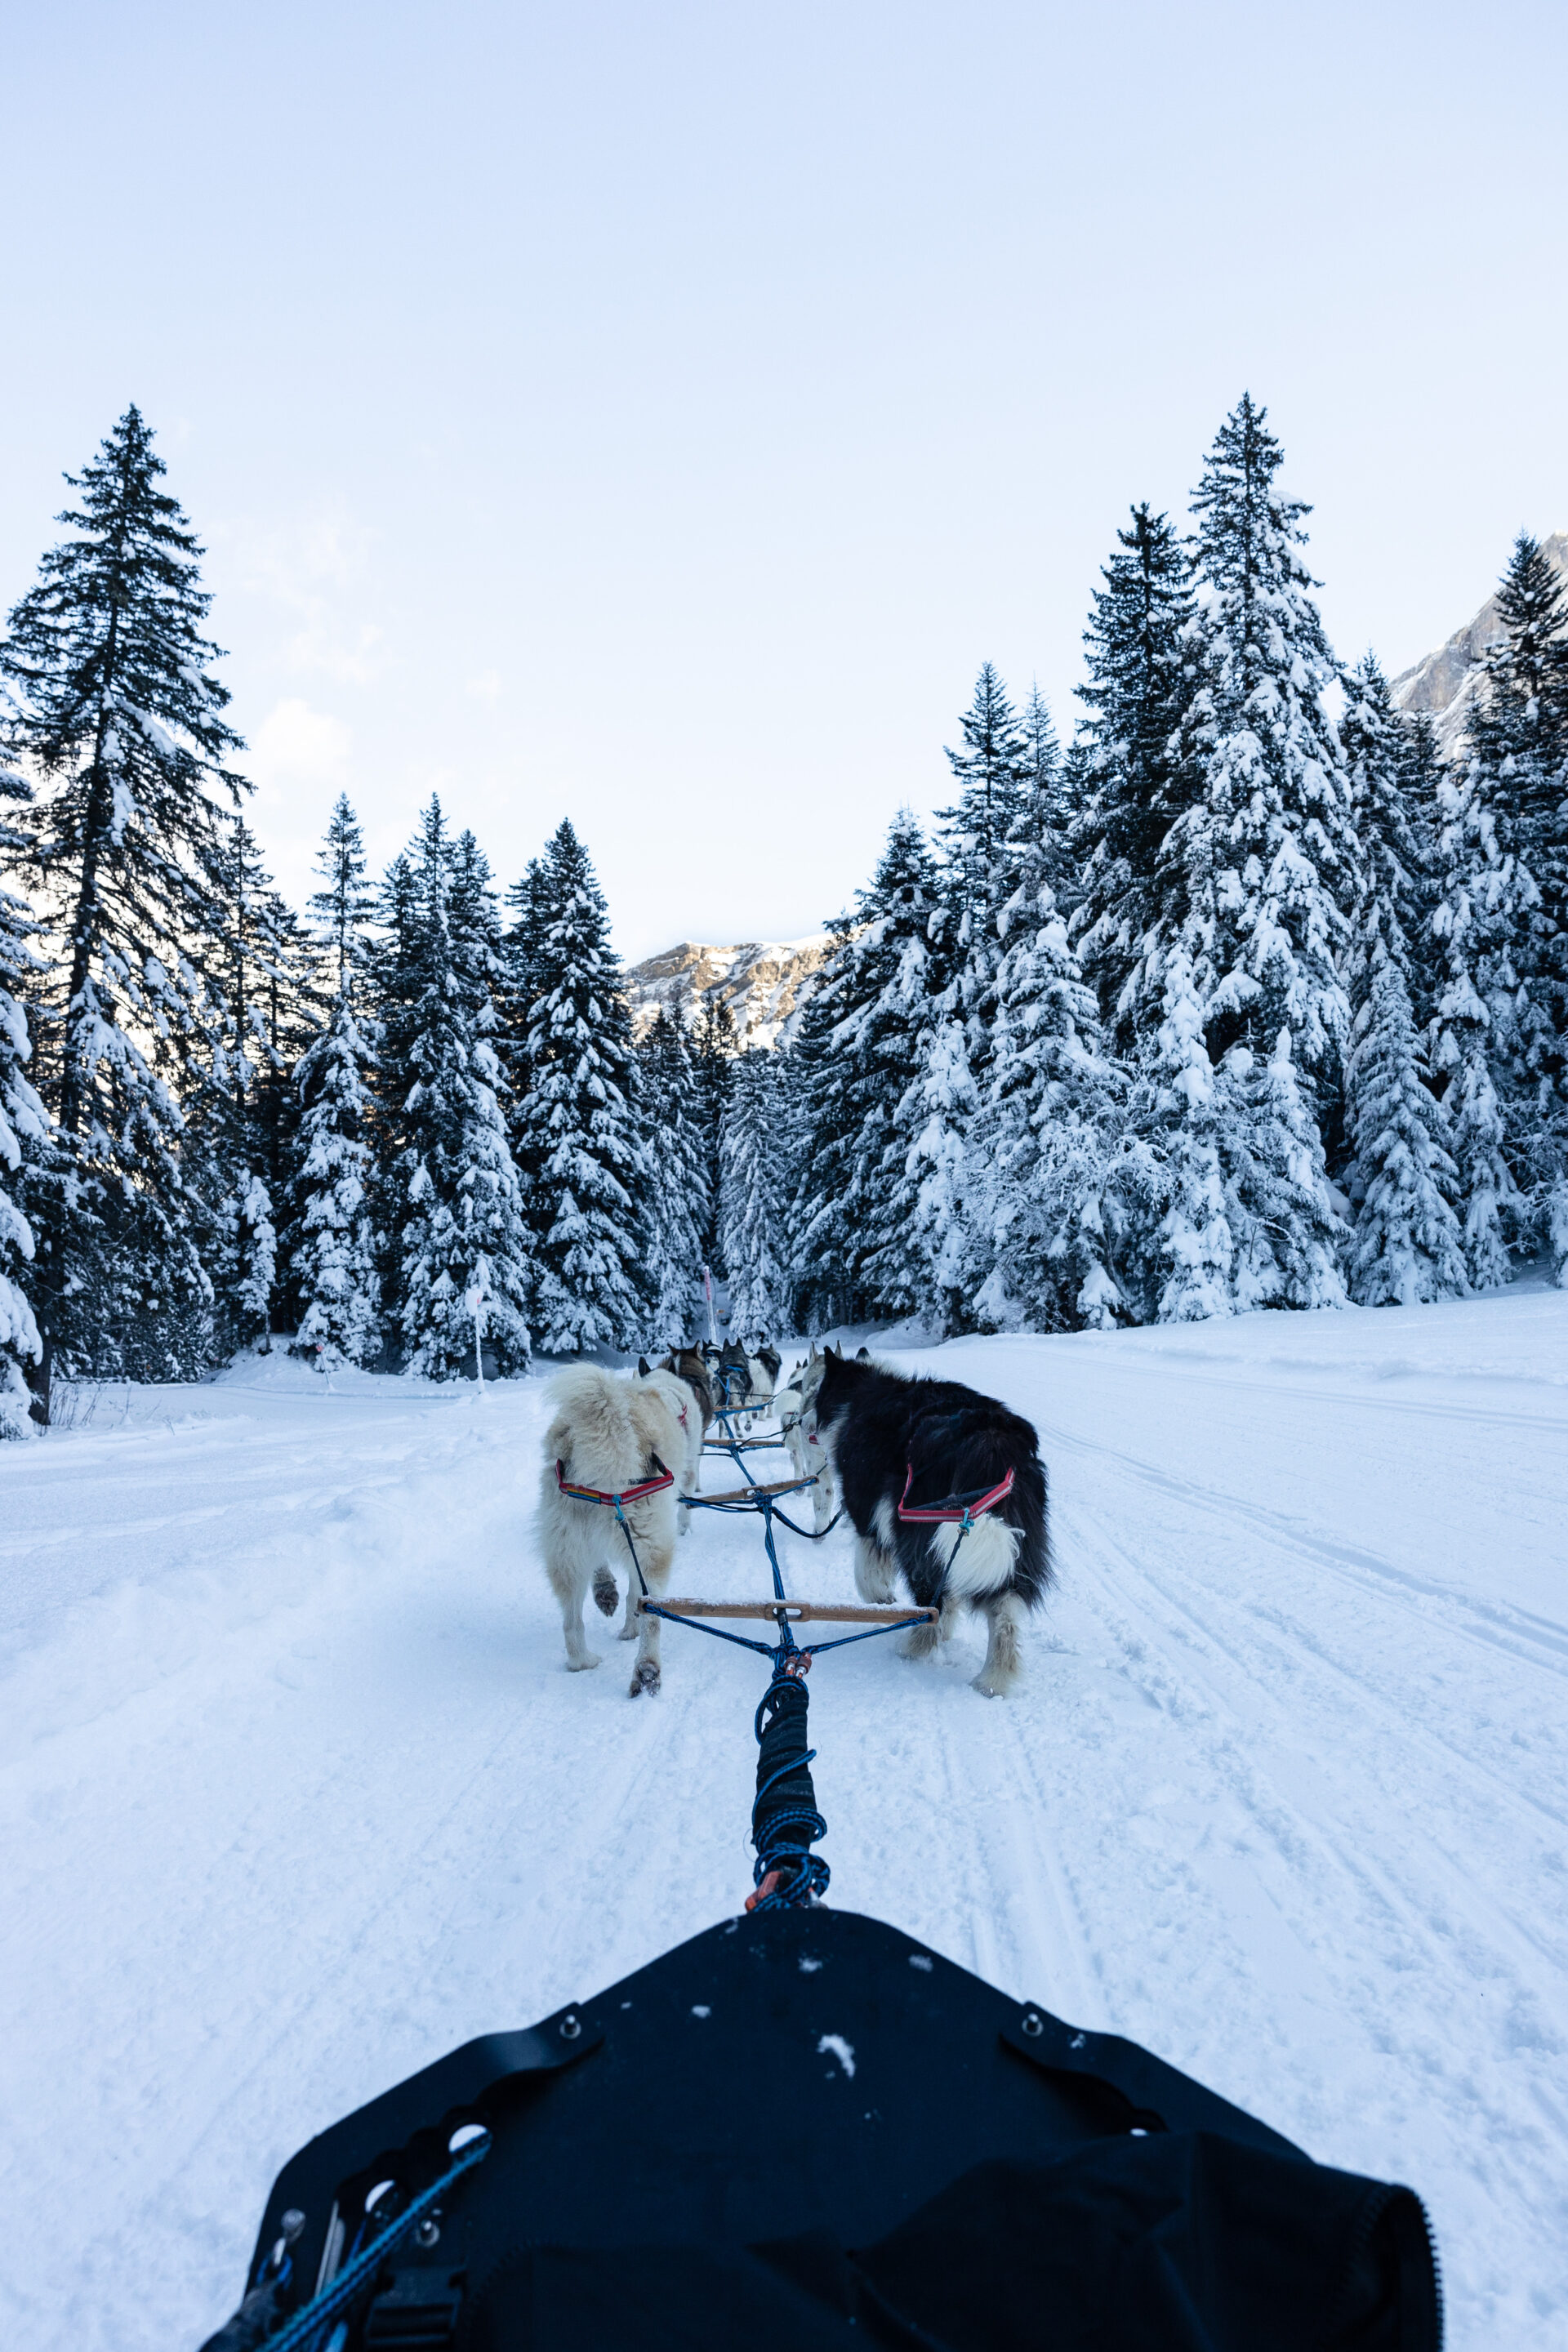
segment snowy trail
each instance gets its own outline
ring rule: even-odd
[[[1410,2179],[1430,2200],[1446,2263],[1456,2346],[1552,2344],[1568,2328],[1568,1298],[1525,1295],[1412,1313],[1270,1318],[1113,1339],[965,1341],[941,1351],[943,1365],[1037,1420],[1053,1482],[1060,1591],[1030,1635],[1028,1679],[1016,1699],[988,1706],[969,1690],[978,1633],[919,1669],[874,1643],[825,1659],[812,1688],[834,1901],[879,1913],[1008,1990],[1144,2041],[1337,2164]],[[8,1902],[0,1919],[0,2192],[12,2224],[0,2260],[0,2336],[18,2352],[194,2346],[234,2301],[264,2189],[279,2162],[321,2124],[462,2038],[582,1997],[736,1906],[744,1889],[757,1661],[668,1627],[661,1696],[628,1701],[629,1650],[595,1627],[603,1670],[570,1677],[531,1537],[542,1384],[453,1392],[364,1379],[322,1387],[276,1360],[204,1390],[135,1393],[124,1423],[0,1454],[0,1826]],[[711,1596],[765,1589],[754,1528],[700,1515],[680,1551],[676,1585]],[[850,1589],[848,1535],[816,1549],[781,1539],[795,1590],[840,1597]]]

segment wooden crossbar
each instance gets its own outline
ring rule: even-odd
[[[711,1601],[683,1598],[660,1600],[657,1605],[672,1615],[690,1617],[705,1616],[752,1619],[776,1619],[783,1614],[792,1622],[858,1622],[894,1624],[912,1621],[935,1622],[940,1614],[935,1607],[816,1603],[800,1601]]]
[[[773,1496],[794,1491],[801,1491],[815,1481],[811,1478],[805,1479],[793,1478],[769,1484],[760,1484],[737,1490],[731,1490],[719,1494],[702,1493],[689,1498],[693,1501],[714,1504],[731,1504],[751,1502],[763,1496]]]

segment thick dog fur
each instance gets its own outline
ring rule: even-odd
[[[771,1406],[787,1446],[796,1477],[815,1476],[817,1484],[811,1489],[814,1532],[822,1534],[831,1521],[837,1507],[836,1477],[828,1453],[814,1432],[805,1426],[803,1385],[807,1367],[802,1364],[791,1373],[787,1385],[774,1392]]]
[[[552,1415],[545,1439],[539,1518],[547,1575],[562,1608],[569,1670],[595,1668],[602,1661],[586,1644],[582,1607],[591,1587],[599,1610],[613,1616],[617,1601],[616,1572],[626,1575],[626,1608],[619,1638],[639,1643],[630,1685],[632,1696],[660,1686],[659,1619],[644,1615],[629,1553],[614,1508],[564,1496],[556,1482],[558,1462],[570,1480],[605,1493],[622,1493],[654,1475],[655,1459],[674,1474],[676,1486],[628,1507],[626,1516],[651,1596],[659,1597],[667,1588],[677,1537],[689,1518],[683,1497],[698,1491],[704,1418],[696,1387],[664,1367],[630,1380],[595,1365],[580,1365],[561,1373],[552,1385]]]
[[[845,1360],[832,1350],[810,1362],[802,1381],[802,1428],[818,1437],[833,1463],[848,1516],[858,1538],[856,1579],[863,1599],[891,1601],[900,1572],[915,1603],[941,1609],[940,1625],[918,1625],[905,1638],[906,1655],[925,1656],[950,1635],[960,1603],[984,1614],[990,1627],[986,1659],[973,1685],[986,1696],[1001,1696],[1019,1672],[1019,1634],[1025,1612],[1039,1604],[1051,1580],[1046,1475],[1033,1427],[997,1402],[954,1382],[906,1378],[868,1361]],[[1001,1506],[974,1521],[960,1545],[958,1523],[912,1524],[898,1519],[897,1509],[912,1464],[911,1503],[929,1504],[994,1486],[1012,1469],[1015,1486]]]

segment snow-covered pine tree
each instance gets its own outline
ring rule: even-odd
[[[1307,507],[1274,488],[1283,454],[1260,409],[1246,395],[1218,433],[1194,498],[1196,572],[1206,593],[1186,634],[1195,688],[1180,734],[1179,813],[1165,835],[1159,861],[1153,978],[1179,937],[1204,1007],[1205,1039],[1215,1062],[1237,1041],[1271,1054],[1281,1028],[1289,1027],[1300,1067],[1331,1080],[1348,1029],[1348,1010],[1339,966],[1360,863],[1341,744],[1324,702],[1338,676],[1310,589],[1315,584],[1298,554]]]
[[[610,944],[607,911],[588,856],[568,820],[563,821],[545,852],[545,907],[527,1048],[531,1086],[516,1117],[528,1161],[537,1272],[535,1317],[540,1346],[552,1353],[633,1347],[647,1332],[653,1304],[645,1283],[648,1161],[640,1122],[629,1012],[617,959]]]
[[[780,1076],[785,1173],[784,1251],[790,1290],[788,1322],[799,1332],[820,1332],[858,1318],[854,1272],[860,1244],[844,1211],[854,1168],[852,1147],[859,1124],[837,1032],[846,1003],[854,920],[846,914],[826,925],[833,945],[788,1025]]]
[[[363,989],[366,961],[365,928],[374,909],[359,826],[346,796],[339,796],[316,864],[322,886],[309,900],[336,975],[336,993],[328,1020],[309,1042],[294,1067],[293,1082],[300,1105],[293,1200],[295,1243],[292,1255],[293,1294],[299,1307],[298,1335],[291,1349],[326,1370],[365,1364],[379,1340],[379,1291],[371,1206],[375,1180],[370,1136],[374,1046],[356,1011],[356,993]]]
[[[1243,1043],[1232,1047],[1216,1076],[1226,1220],[1233,1237],[1233,1302],[1238,1312],[1264,1307],[1310,1309],[1343,1307],[1347,1297],[1339,1263],[1350,1239],[1336,1194],[1328,1182],[1323,1147],[1310,1095],[1303,1087],[1294,1061],[1290,1034],[1283,1029],[1266,1061]]]
[[[362,971],[366,957],[365,930],[376,910],[376,896],[370,885],[362,832],[348,795],[341,793],[332,810],[322,847],[314,860],[321,886],[309,897],[309,908],[332,961],[334,992],[337,996]]]
[[[307,950],[298,922],[271,883],[250,830],[239,815],[228,826],[222,862],[226,888],[226,948],[210,1071],[188,1115],[186,1164],[205,1212],[201,1221],[203,1256],[212,1287],[213,1350],[218,1361],[268,1338],[280,1252],[275,1217],[285,1201],[289,1152],[298,1116],[288,1097],[288,1067],[306,1030],[299,1002],[310,986],[305,969]]]
[[[1083,740],[1085,791],[1073,816],[1071,841],[1082,896],[1071,923],[1085,972],[1122,1054],[1131,1054],[1137,1042],[1135,982],[1145,940],[1158,911],[1154,876],[1162,843],[1179,809],[1176,740],[1193,688],[1186,635],[1194,610],[1189,555],[1168,519],[1142,504],[1132,507],[1131,530],[1118,532],[1118,549],[1103,570],[1085,636],[1088,678],[1077,690],[1090,714]]]
[[[1458,1178],[1446,1145],[1447,1121],[1425,1078],[1424,1056],[1404,973],[1384,940],[1377,938],[1360,987],[1347,1068],[1347,1095],[1359,1193],[1351,1258],[1350,1294],[1361,1306],[1409,1305],[1466,1295],[1468,1287],[1458,1222],[1449,1200]]]
[[[690,1046],[684,1024],[661,1007],[640,1045],[642,1073],[639,1091],[645,1110],[650,1166],[648,1283],[654,1296],[653,1335],[658,1344],[694,1341],[706,1336],[706,1304],[702,1276],[710,1215],[709,1166],[702,1110]]]
[[[342,1365],[363,1366],[379,1341],[378,1286],[370,1209],[374,1162],[366,1137],[372,1053],[355,1017],[350,971],[346,971],[328,1025],[307,1048],[295,1070],[302,1107],[300,1166],[295,1186],[297,1239],[292,1270],[302,1312],[291,1351],[330,1372]]]
[[[785,1252],[777,1056],[771,1050],[752,1046],[742,1053],[733,1066],[733,1082],[721,1140],[720,1229],[727,1275],[731,1335],[745,1340],[778,1334],[788,1322],[788,1282]]]
[[[1031,749],[999,675],[989,662],[982,666],[970,708],[962,717],[963,751],[943,747],[959,793],[954,805],[937,813],[947,939],[951,945],[953,997],[948,1013],[962,1028],[965,1061],[973,1072],[983,1075],[988,1057],[988,1019],[994,979],[1001,953],[995,918],[1016,884],[1008,846],[1018,832],[1025,778],[1031,766]],[[950,1041],[937,1093],[944,1098],[964,1088],[953,1067]]]
[[[819,1078],[812,1139],[802,1174],[814,1207],[801,1237],[807,1253],[826,1270],[845,1314],[946,1313],[932,1297],[933,1226],[910,1213],[931,1170],[910,1171],[910,1155],[923,1140],[933,1153],[942,1152],[942,1129],[931,1134],[932,1110],[922,1091],[937,1032],[954,1022],[946,999],[955,973],[942,954],[947,919],[936,861],[915,818],[906,808],[896,816],[870,886],[859,895],[856,927],[846,926],[831,991],[834,1022]]]
[[[403,1241],[402,1326],[408,1372],[439,1380],[467,1374],[475,1364],[475,1331],[469,1293],[482,1292],[484,1333],[504,1374],[526,1368],[529,1360],[528,1302],[531,1269],[520,1202],[521,1188],[499,1099],[500,1074],[490,1041],[495,1018],[489,994],[498,925],[489,889],[489,869],[470,834],[451,842],[437,799],[433,794],[412,861],[418,887],[416,954],[423,984],[414,1011],[407,1132],[413,1168]]]
[[[1196,1128],[1190,1151],[1167,1139],[1184,1207],[1168,1231],[1184,1233],[1161,1314],[1211,1312],[1223,1265],[1244,1302],[1330,1303],[1322,1237],[1342,1230],[1323,1168],[1322,1118],[1340,1100],[1349,1012],[1340,965],[1361,866],[1341,745],[1324,698],[1337,677],[1298,550],[1305,508],[1273,487],[1282,455],[1260,409],[1247,395],[1218,433],[1194,500],[1198,573],[1205,590],[1184,637],[1194,688],[1178,736],[1177,813],[1160,845],[1146,951],[1118,1003],[1134,1034],[1150,1034],[1154,990],[1160,992],[1156,1060],[1166,1071],[1157,1099],[1188,1106]],[[1213,1151],[1229,1149],[1232,1183],[1216,1216],[1210,1197]],[[1211,1081],[1201,1087],[1189,1031],[1195,1003]]]
[[[1152,1062],[1153,1108],[1164,1154],[1164,1208],[1152,1254],[1162,1271],[1155,1312],[1161,1321],[1202,1320],[1232,1313],[1235,1252],[1219,1147],[1223,1114],[1218,1082],[1205,1039],[1205,1006],[1184,948],[1179,941],[1163,959],[1165,1012]]]
[[[716,989],[706,995],[692,1029],[692,1046],[700,1111],[707,1184],[708,1219],[703,1236],[703,1260],[717,1276],[725,1274],[719,1212],[721,1181],[720,1154],[721,1136],[732,1090],[734,1061],[742,1049],[731,1006]]]
[[[409,1190],[416,1167],[408,1109],[416,1011],[424,988],[421,916],[422,891],[414,855],[405,849],[391,861],[382,878],[376,897],[375,932],[368,947],[366,977],[377,1061],[369,1123],[373,1171],[371,1215],[379,1295],[384,1319],[399,1325],[403,1303],[404,1233],[410,1213]]]
[[[994,1328],[1110,1328],[1129,1311],[1111,1267],[1137,1201],[1131,1188],[1136,1164],[1121,1150],[1124,1087],[1101,1050],[1098,1013],[1059,908],[1050,876],[1059,862],[1048,835],[1020,871],[1016,889],[998,919],[1003,953],[994,989],[996,1007],[988,1090],[973,1125],[970,1182],[978,1320]]]
[[[1487,675],[1471,712],[1463,771],[1442,789],[1442,897],[1432,921],[1447,965],[1434,1023],[1433,1067],[1448,1081],[1446,1094],[1471,1282],[1481,1288],[1510,1278],[1509,1246],[1546,1241],[1565,1274],[1555,1239],[1563,1225],[1558,1204],[1568,1192],[1568,616],[1563,590],[1537,542],[1521,533],[1498,596],[1505,635],[1488,657]]]
[[[1412,740],[1373,656],[1344,680],[1346,700],[1341,728],[1355,825],[1362,850],[1359,893],[1352,917],[1345,974],[1353,1029],[1345,1067],[1346,1117],[1354,1158],[1347,1179],[1355,1212],[1351,1293],[1361,1305],[1401,1304],[1463,1294],[1468,1287],[1451,1199],[1457,1174],[1446,1146],[1446,1117],[1427,1081],[1426,1048],[1412,1006],[1413,975],[1420,970],[1430,910],[1422,835],[1426,813],[1411,807]]]
[[[1409,957],[1406,976],[1417,1026],[1423,1036],[1430,1036],[1438,998],[1446,981],[1446,963],[1432,921],[1442,894],[1441,837],[1443,829],[1442,792],[1447,777],[1436,725],[1429,712],[1401,713],[1400,779],[1404,813],[1415,855],[1419,919],[1408,938]]]
[[[38,1391],[45,1413],[54,1361],[163,1378],[195,1372],[189,1341],[205,1292],[182,1166],[179,1081],[207,1040],[226,929],[223,815],[246,788],[226,763],[242,746],[222,715],[228,697],[211,671],[218,651],[202,633],[211,601],[199,585],[199,547],[176,500],[157,487],[165,469],[141,414],[132,406],[72,486],[81,501],[59,518],[70,534],[42,559],[39,580],[11,614],[0,665],[19,702],[16,750],[36,765],[46,789],[32,866],[64,955],[47,1008],[49,1039],[39,1087],[58,1125],[61,1179],[37,1193],[35,1297],[44,1348]]]
[[[36,929],[23,902],[0,886],[0,1441],[26,1437],[33,1428],[27,1379],[41,1360],[41,1343],[29,1297],[35,1252],[34,1234],[18,1194],[29,1171],[46,1156],[49,1141],[47,1116],[26,1068],[32,1053],[25,1007],[26,993],[42,963],[31,942]],[[0,858],[8,864],[26,847],[26,835],[0,808]],[[26,803],[32,796],[26,780],[7,768],[0,756],[0,803]]]

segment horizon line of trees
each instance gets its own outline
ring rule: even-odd
[[[702,1328],[704,1267],[727,1273],[732,1328],[752,1333],[916,1315],[939,1330],[1099,1328],[1237,1311],[1454,1297],[1508,1279],[1520,1255],[1544,1249],[1568,1276],[1568,605],[1540,545],[1520,537],[1499,597],[1502,623],[1458,760],[1445,763],[1431,722],[1398,712],[1373,657],[1347,672],[1327,645],[1266,413],[1245,395],[1208,453],[1187,534],[1136,506],[1093,596],[1081,724],[1064,751],[1038,691],[1017,711],[991,666],[982,668],[932,840],[906,811],[775,1050],[741,1050],[726,1007],[710,998],[696,1028],[662,1012],[638,1043],[591,859],[568,820],[503,898],[472,833],[454,834],[434,796],[409,845],[374,883],[348,800],[333,809],[305,919],[283,902],[251,835],[194,536],[134,407],[70,486],[79,496],[0,642],[0,1433],[47,1421],[55,1377],[195,1378],[277,1330],[320,1365],[384,1363],[442,1379],[474,1368],[476,1300],[496,1370],[524,1369],[531,1352],[658,1346]]]

